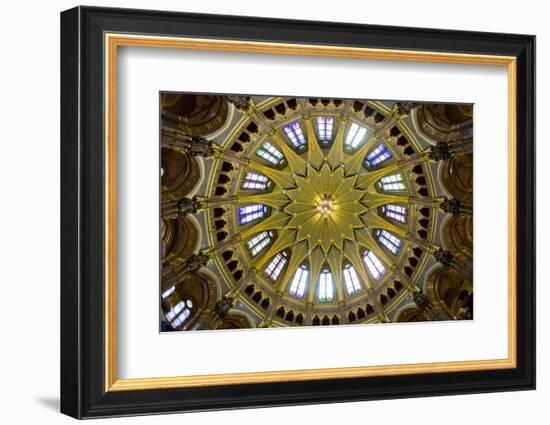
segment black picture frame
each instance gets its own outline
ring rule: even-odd
[[[61,349],[61,412],[77,418],[83,418],[269,406],[291,405],[535,389],[535,37],[528,35],[489,33],[242,17],[109,8],[77,7],[61,13]],[[512,369],[288,382],[132,391],[105,392],[104,288],[105,256],[104,172],[104,65],[106,32],[304,44],[512,56],[517,58],[517,287],[517,367]]]

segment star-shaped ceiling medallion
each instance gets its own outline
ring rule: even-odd
[[[292,217],[286,227],[296,230],[296,242],[307,240],[310,253],[318,246],[327,254],[331,248],[343,249],[344,240],[355,240],[354,229],[364,229],[365,225],[359,217],[368,210],[360,201],[366,192],[355,187],[356,175],[345,175],[344,166],[339,166],[333,171],[328,164],[324,163],[317,169],[308,163],[306,167],[306,172],[304,176],[292,175],[295,181],[295,189],[287,190],[286,194],[290,201],[288,205],[284,207],[284,211]]]

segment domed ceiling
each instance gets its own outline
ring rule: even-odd
[[[472,259],[473,255],[472,197],[473,105],[439,104],[362,100],[182,94],[170,93],[162,94],[161,153],[161,261],[160,318],[162,331],[330,325],[363,323],[471,319],[473,315]]]

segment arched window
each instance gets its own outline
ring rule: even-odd
[[[288,254],[284,251],[277,254],[272,260],[266,269],[266,273],[272,281],[276,281],[288,260],[287,256]]]
[[[333,137],[334,117],[317,117],[318,133],[318,139],[321,144],[325,144],[331,142]]]
[[[352,123],[347,133],[344,143],[345,146],[349,148],[354,149],[358,148],[360,145],[366,138],[365,136],[367,135],[368,129],[359,125],[356,123]]]
[[[344,266],[343,273],[346,286],[348,294],[352,296],[357,293],[361,290],[361,285],[357,273],[355,269],[351,264],[346,264],[348,265]]]
[[[171,323],[172,327],[177,328],[183,324],[187,320],[191,314],[191,310],[193,306],[192,300],[188,299],[179,302],[168,311],[165,315],[166,319]]]
[[[331,302],[334,297],[334,285],[333,278],[332,274],[329,269],[322,269],[319,276],[318,289],[318,297],[320,302]]]
[[[379,229],[374,232],[379,242],[389,250],[392,254],[397,255],[402,245],[402,241],[394,235],[388,231]]]
[[[398,173],[387,176],[381,178],[378,183],[378,187],[382,190],[386,192],[395,192],[404,191],[406,188],[403,175],[401,173]]]
[[[164,291],[161,296],[163,298],[161,299],[165,299],[168,298],[171,294],[175,292],[175,286],[172,286]]]
[[[389,218],[398,221],[402,223],[406,223],[407,219],[408,211],[406,207],[392,204],[388,204],[381,207],[381,210],[384,215]]]
[[[283,162],[284,158],[283,154],[276,148],[271,144],[265,140],[261,145],[256,151],[256,155],[262,158],[272,164],[277,166]]]
[[[245,189],[256,190],[265,190],[269,183],[269,179],[265,176],[256,173],[250,172],[246,172],[241,185],[241,188]]]
[[[375,254],[371,251],[367,251],[364,255],[363,259],[370,273],[375,280],[379,280],[385,273],[385,268],[382,263]]]
[[[384,143],[379,145],[373,151],[366,156],[365,163],[370,167],[374,167],[385,161],[386,161],[392,158],[391,152]]]
[[[306,144],[306,140],[302,129],[299,122],[295,121],[290,124],[283,127],[283,129],[286,135],[296,149],[300,149],[304,148]]]
[[[307,280],[309,275],[309,271],[306,265],[301,265],[297,270],[294,275],[289,291],[290,295],[291,295],[297,298],[302,298],[304,294],[306,288]]]
[[[239,224],[242,225],[248,223],[266,215],[268,211],[268,207],[264,205],[260,204],[255,204],[247,206],[238,208],[237,212]]]
[[[273,237],[273,232],[269,231],[264,231],[247,241],[247,246],[250,251],[252,256],[256,256],[260,252],[270,243]]]

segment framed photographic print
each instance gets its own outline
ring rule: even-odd
[[[535,267],[534,98],[535,40],[533,36],[87,7],[78,7],[61,13],[62,99],[62,169],[61,412],[79,418],[530,389],[535,387]]]

